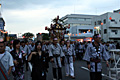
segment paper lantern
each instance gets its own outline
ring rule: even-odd
[[[100,24],[103,25],[103,23]]]
[[[109,17],[110,20],[112,20],[112,17]]]

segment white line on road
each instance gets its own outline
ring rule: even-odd
[[[29,61],[28,63],[30,68],[31,73],[32,71],[32,65]]]
[[[102,73],[102,76],[113,80],[117,80],[113,78],[108,76],[107,75]],[[82,66],[81,68],[85,70],[90,71],[88,68]]]

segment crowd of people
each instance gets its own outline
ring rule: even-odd
[[[110,60],[111,56],[109,50],[112,49],[120,49],[119,44],[114,45],[116,44],[113,42],[101,42],[101,36],[98,34],[97,34],[93,36],[94,41],[90,42],[85,42],[71,41],[67,40],[67,41],[62,40],[59,42],[58,43],[58,39],[56,36],[53,40],[53,42],[49,41],[42,41],[44,42],[39,41],[27,40],[19,41],[21,40],[16,40],[9,42],[0,41],[0,61],[5,69],[8,75],[10,75],[11,71],[14,79],[15,80],[24,80],[24,76],[25,72],[24,70],[28,71],[29,69],[28,62],[31,62],[32,66],[32,70],[31,74],[32,80],[46,80],[47,73],[49,68],[49,62],[53,63],[52,64],[53,80],[62,80],[62,66],[65,66],[65,76],[68,77],[70,76],[73,79],[75,79],[74,65],[73,65],[75,60],[83,60],[87,61],[88,70],[89,68],[90,70],[90,80],[102,80],[101,72],[102,72],[101,62],[103,58],[106,62],[107,66],[109,66],[108,61]],[[26,64],[26,69],[24,69],[25,67]]]

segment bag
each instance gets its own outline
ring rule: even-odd
[[[9,78],[8,74],[6,70],[0,60],[0,80],[9,80]]]

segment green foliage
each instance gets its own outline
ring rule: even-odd
[[[42,39],[45,40],[49,40],[49,34],[45,33],[43,34],[42,35]]]
[[[31,38],[35,35],[32,33],[29,32],[25,33],[21,36],[25,36],[25,38]]]

